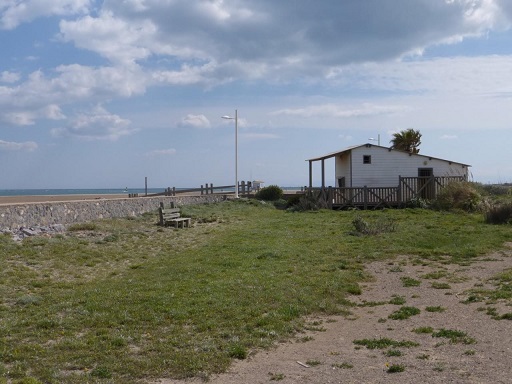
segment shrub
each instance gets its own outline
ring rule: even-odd
[[[507,204],[502,204],[489,206],[484,213],[484,218],[486,223],[491,224],[506,224],[512,222],[512,202]]]
[[[373,222],[369,222],[365,220],[360,216],[356,216],[352,222],[355,228],[356,234],[367,235],[376,235],[382,233],[395,232],[397,226],[395,221],[391,219],[387,218],[381,218]]]
[[[486,184],[474,183],[475,188],[482,192],[482,194],[485,194],[493,196],[506,196],[511,194],[512,192],[512,188],[509,187],[511,186],[492,184]]]
[[[482,199],[480,193],[473,187],[472,183],[466,182],[452,182],[442,189],[433,203],[433,207],[440,210],[460,209],[469,212],[477,210],[478,206]]]
[[[275,185],[270,185],[270,186],[262,188],[256,193],[255,197],[258,199],[266,201],[275,201],[281,199],[283,195],[283,190],[279,187]]]
[[[308,211],[317,211],[321,209],[328,209],[328,205],[324,200],[318,199],[311,194],[307,194],[300,197],[298,201],[290,207],[290,210],[303,212]]]

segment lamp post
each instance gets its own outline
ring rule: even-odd
[[[378,141],[378,145],[380,146],[380,134],[378,134],[378,138],[377,139],[373,138],[372,137],[367,140],[374,141]]]
[[[229,115],[222,116],[223,119],[231,120],[235,120],[235,198],[238,198],[238,145],[238,119],[237,110],[235,110],[235,117],[227,116]]]

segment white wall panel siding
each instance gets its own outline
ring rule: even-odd
[[[363,145],[344,152],[335,156],[335,176],[334,185],[338,185],[338,178],[345,177],[346,183],[346,187],[360,187],[364,186],[375,187],[397,187],[399,180],[399,176],[406,177],[418,177],[418,168],[433,168],[433,176],[439,177],[444,176],[467,176],[468,170],[467,166],[463,164],[435,158],[418,154],[409,154],[405,152],[394,150],[389,150],[388,148],[371,145]],[[371,164],[363,164],[364,156],[371,156]]]

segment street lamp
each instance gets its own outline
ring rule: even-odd
[[[372,137],[367,140],[374,141],[378,141],[378,145],[380,146],[380,134],[378,134],[378,138],[377,139],[373,138]]]
[[[238,145],[238,121],[237,110],[235,110],[235,117],[227,116],[229,115],[222,116],[223,119],[231,120],[235,120],[235,198],[238,198]]]

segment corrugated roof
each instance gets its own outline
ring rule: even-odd
[[[334,157],[337,155],[353,150],[353,149],[365,146],[369,146],[383,148],[389,150],[400,151],[408,154],[410,153],[407,152],[389,148],[390,147],[384,147],[369,143],[364,144],[356,145],[348,147],[338,151],[329,153],[315,158],[308,159],[305,161],[316,161],[323,160]],[[451,160],[444,159],[436,157],[421,154],[409,154],[413,156],[419,156],[431,159],[434,159],[449,162],[460,164],[465,166],[470,167],[471,165]]]

